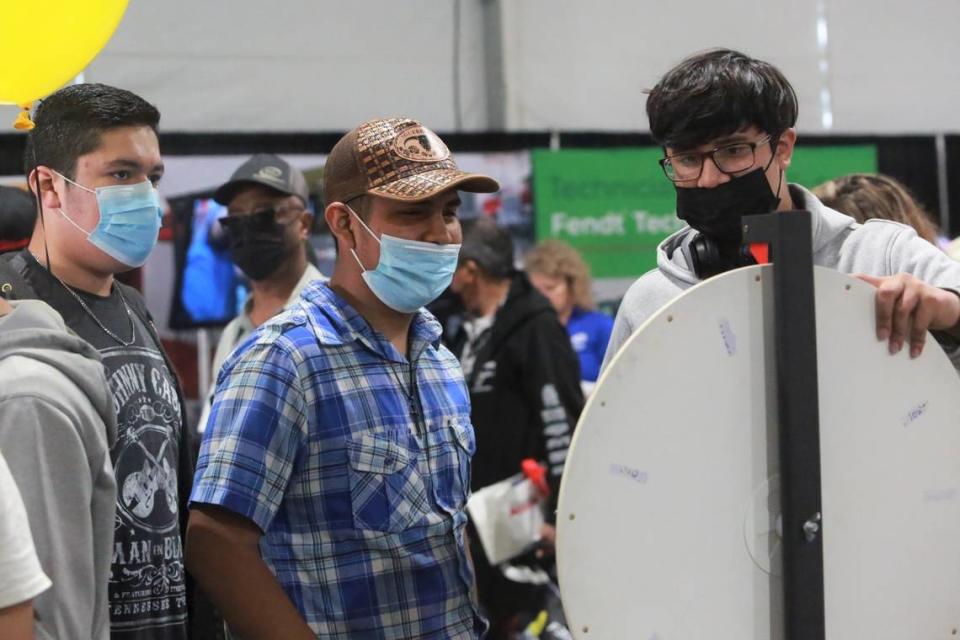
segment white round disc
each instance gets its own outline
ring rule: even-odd
[[[558,566],[564,606],[572,631],[578,639],[688,640],[692,638],[776,640],[783,638],[782,571],[773,321],[772,267],[735,270],[694,287],[657,313],[626,343],[602,377],[581,418],[565,468],[558,513]],[[875,335],[873,287],[833,270],[815,268],[826,616],[827,639],[960,638],[960,397],[960,377],[932,337],[920,358],[910,359],[906,350],[893,357]]]

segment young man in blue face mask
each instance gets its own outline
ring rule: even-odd
[[[446,289],[456,267],[461,236],[457,190],[492,192],[499,187],[492,178],[460,172],[441,139],[414,120],[394,118],[366,122],[343,137],[333,149],[324,170],[325,219],[337,242],[338,256],[331,279],[307,286],[298,304],[260,326],[223,365],[200,456],[191,507],[187,555],[189,567],[220,608],[234,633],[248,640],[274,638],[478,638],[485,626],[471,594],[474,582],[464,538],[471,455],[476,450],[467,392],[457,360],[440,342],[440,324],[422,307]]]
[[[658,248],[658,268],[641,277],[628,291],[619,310],[605,359],[604,368],[636,329],[656,311],[687,288],[715,274],[752,263],[741,247],[740,217],[801,208],[813,213],[813,248],[815,264],[858,275],[876,287],[877,339],[887,341],[892,354],[907,346],[912,357],[920,354],[928,330],[935,331],[956,366],[960,366],[960,352],[956,342],[960,313],[960,266],[904,225],[879,220],[860,225],[850,218],[824,206],[811,192],[785,179],[796,141],[797,97],[787,79],[774,66],[732,50],[718,49],[689,57],[667,73],[651,91],[646,105],[652,135],[664,148],[663,171],[676,187],[678,217],[690,225],[666,239]]]
[[[103,361],[117,417],[117,436],[110,452],[116,476],[116,519],[109,586],[111,638],[174,639],[187,637],[187,589],[182,554],[183,530],[192,469],[181,391],[143,300],[136,291],[117,282],[114,275],[143,265],[156,243],[161,219],[156,185],[164,172],[156,132],[160,115],[155,108],[131,92],[103,85],[81,84],[64,88],[43,101],[33,117],[36,125],[27,138],[25,159],[28,182],[35,193],[41,213],[28,248],[8,260],[33,291],[25,295],[40,298],[60,313],[67,327],[94,347]],[[69,528],[69,521],[55,526]]]

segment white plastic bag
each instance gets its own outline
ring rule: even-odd
[[[528,552],[540,539],[544,520],[544,495],[531,480],[521,472],[507,479],[475,491],[467,505],[467,509],[476,529],[490,565],[496,565]]]

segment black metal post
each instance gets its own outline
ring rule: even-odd
[[[779,452],[783,530],[783,546],[785,628],[788,640],[825,640],[825,630],[821,482],[815,304],[811,236],[811,214],[806,211],[788,211],[743,218],[744,242],[754,245],[766,245],[774,276],[774,327],[778,392]]]

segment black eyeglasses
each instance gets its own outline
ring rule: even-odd
[[[737,142],[718,146],[709,151],[701,152],[695,151],[683,152],[662,158],[659,162],[667,178],[674,182],[683,182],[697,180],[702,172],[705,157],[709,157],[720,172],[730,175],[738,173],[751,168],[755,162],[755,155],[757,147],[770,141],[773,136],[767,135],[760,139],[752,142]]]

